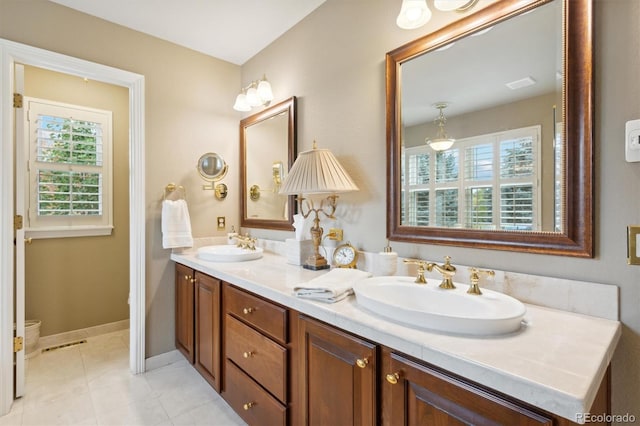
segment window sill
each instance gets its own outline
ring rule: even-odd
[[[73,227],[57,227],[39,228],[25,229],[25,237],[35,239],[59,238],[80,237],[86,237],[107,236],[112,234],[113,226],[77,226]]]

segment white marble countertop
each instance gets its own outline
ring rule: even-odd
[[[526,304],[528,325],[516,333],[501,336],[483,337],[450,335],[411,328],[391,322],[359,308],[353,296],[334,304],[328,304],[296,298],[291,288],[327,272],[307,270],[287,263],[285,257],[266,252],[261,259],[245,262],[229,263],[204,261],[196,257],[195,252],[171,255],[172,260],[233,284],[283,305],[398,351],[412,356],[557,415],[578,423],[577,413],[588,413],[621,334],[620,322]]]

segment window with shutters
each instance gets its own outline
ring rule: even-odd
[[[402,171],[402,224],[412,226],[429,226],[454,227],[489,230],[537,230],[539,225],[539,191],[538,187],[540,125],[525,128],[457,140],[451,149],[437,153],[426,145],[404,149]]]
[[[106,235],[110,234],[113,228],[112,213],[112,112],[32,98],[25,98],[26,114],[25,132],[27,136],[29,187],[28,223],[27,232],[35,238]]]

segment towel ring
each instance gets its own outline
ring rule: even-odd
[[[177,194],[178,198],[176,199],[182,199],[186,200],[186,189],[181,185],[177,185],[173,183],[170,183],[166,185],[163,196],[163,200],[168,200],[172,193],[173,194]]]

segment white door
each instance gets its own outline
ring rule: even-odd
[[[24,340],[25,334],[25,231],[24,226],[15,231],[15,310],[16,336],[23,336],[23,346],[21,350],[15,353],[15,385],[14,396],[18,398],[24,395],[25,371],[25,344]],[[15,108],[15,142],[16,170],[14,195],[15,193],[15,214],[26,219],[25,200],[26,158],[24,138],[24,108]],[[15,93],[24,94],[24,67],[19,64],[15,64]]]

